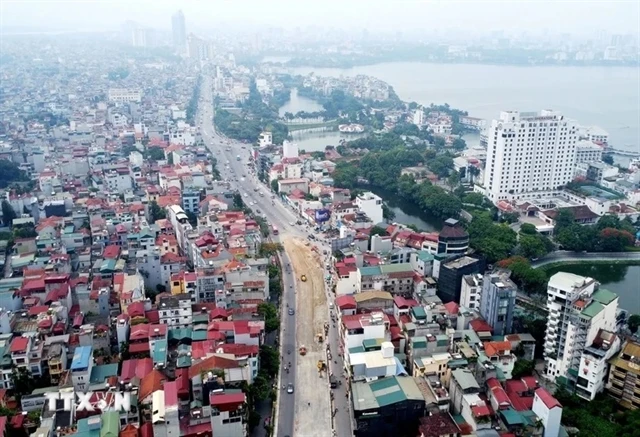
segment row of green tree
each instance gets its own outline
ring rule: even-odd
[[[617,252],[623,251],[634,245],[636,229],[631,221],[627,218],[621,220],[616,216],[610,215],[606,215],[600,218],[594,226],[583,226],[575,222],[575,218],[571,210],[560,210],[556,218],[556,224],[554,230],[555,240],[564,250],[580,251]]]
[[[201,88],[202,82],[202,76],[198,76],[190,99],[187,105],[186,110],[186,120],[189,124],[194,125],[195,123],[195,116],[197,111]]]

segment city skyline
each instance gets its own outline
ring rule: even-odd
[[[250,1],[239,4],[223,1],[209,3],[165,1],[153,2],[153,8],[149,1],[79,3],[68,1],[26,1],[5,1],[0,7],[2,17],[0,24],[1,28],[39,28],[43,30],[81,30],[91,29],[97,31],[115,30],[125,21],[132,20],[148,27],[171,30],[171,16],[181,9],[194,29],[206,31],[214,26],[232,22],[237,29],[254,30],[258,28],[277,27],[292,29],[305,26],[386,32],[443,31],[464,30],[469,32],[486,31],[526,32],[534,34],[559,33],[595,36],[602,30],[618,34],[637,34],[640,5],[633,1],[603,2],[582,2],[514,1],[472,2],[462,1],[443,3],[410,1],[390,2],[381,0],[367,3],[367,8],[363,10],[362,2],[339,3],[335,1],[299,4],[288,0],[280,0],[265,6],[260,2]],[[69,14],[64,5],[72,5],[76,13]]]

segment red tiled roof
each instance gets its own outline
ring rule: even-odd
[[[211,405],[217,407],[221,411],[234,411],[242,404],[246,401],[246,397],[244,393],[241,392],[237,393],[215,393],[211,392],[209,400]]]
[[[336,298],[336,306],[342,310],[345,309],[355,309],[357,308],[357,304],[354,297],[351,295],[343,295]]]
[[[562,406],[557,399],[550,394],[545,388],[541,387],[535,391],[535,393],[545,405],[548,409],[552,409],[556,407],[562,408]]]
[[[492,332],[493,328],[485,321],[481,319],[475,319],[470,322],[470,327],[476,332]]]
[[[19,336],[21,337],[15,337],[11,343],[10,350],[11,353],[15,353],[26,352],[29,343],[29,339],[26,337]]]
[[[146,324],[140,324],[131,327],[130,339],[131,341],[135,340],[139,340],[148,339],[149,337],[149,329],[150,325]]]
[[[43,313],[47,312],[49,310],[49,306],[47,305],[40,305],[30,308],[28,312],[29,316],[36,316]]]
[[[511,350],[511,343],[508,341],[494,341],[496,342],[490,341],[492,342],[484,342],[484,346],[486,355],[490,357],[498,355],[504,355],[504,352]]]
[[[203,372],[218,369],[231,369],[239,367],[238,363],[235,360],[224,358],[217,356],[213,356],[193,365],[189,369],[189,376],[191,379],[199,375]]]
[[[162,373],[155,369],[153,369],[150,373],[144,376],[141,381],[139,395],[139,399],[142,400],[146,398],[154,392],[161,389],[163,381],[165,381],[165,377]]]
[[[453,315],[457,315],[459,311],[459,306],[456,302],[452,301],[445,304],[444,305],[444,306],[447,310],[449,314]]]
[[[103,256],[106,259],[115,259],[119,257],[120,253],[120,247],[116,245],[109,245],[104,249]]]
[[[132,353],[147,353],[150,351],[150,347],[148,342],[144,341],[143,342],[133,343],[129,343],[129,352]]]
[[[490,416],[490,411],[487,405],[478,405],[473,407],[471,408],[473,416],[476,417]]]
[[[144,304],[143,302],[134,302],[127,306],[127,313],[128,313],[130,317],[142,317],[145,315]]]
[[[499,409],[507,408],[511,406],[511,402],[510,402],[509,398],[497,379],[495,378],[489,378],[487,381],[487,385],[491,393],[496,400]]]

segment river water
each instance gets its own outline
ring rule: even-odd
[[[598,125],[609,132],[611,144],[617,147],[640,152],[640,86],[640,69],[617,67],[499,66],[468,64],[388,63],[345,69],[299,68],[291,69],[292,74],[306,74],[313,72],[321,76],[332,76],[365,74],[376,77],[392,85],[401,99],[427,105],[448,103],[453,107],[469,111],[470,115],[487,119],[496,118],[501,110],[535,111],[547,108],[559,110],[584,125]],[[606,265],[582,265],[559,267],[549,271],[550,275],[558,271],[565,271],[595,278],[605,287],[620,295],[620,306],[632,313],[640,313],[640,266]],[[376,190],[396,215],[394,222],[412,224],[425,231],[439,231],[442,226],[441,220],[426,215],[414,205],[398,199],[392,193]],[[354,139],[353,135],[345,135],[335,131],[298,131],[291,134],[301,150],[318,151],[329,145],[337,146],[341,139]],[[291,112],[317,110],[318,103],[292,93],[292,100],[282,107]],[[471,147],[479,142],[479,134],[467,134],[464,138]],[[287,59],[273,59],[283,62]]]
[[[564,266],[558,266],[546,271],[549,277],[560,271],[567,272],[596,279],[602,284],[602,288],[605,288],[619,295],[619,306],[633,314],[640,314],[640,266],[632,265],[632,266],[616,264],[596,264],[592,265],[584,264],[571,264]]]
[[[640,69],[620,67],[501,66],[473,64],[453,64],[407,63],[393,62],[345,69],[300,67],[291,69],[291,73],[305,75],[313,72],[318,75],[335,77],[362,74],[376,77],[390,84],[403,101],[414,101],[427,105],[431,103],[440,104],[448,103],[453,107],[469,111],[470,115],[490,120],[498,117],[501,110],[537,111],[543,109],[556,109],[584,125],[598,125],[610,133],[610,145],[640,152],[640,86]]]

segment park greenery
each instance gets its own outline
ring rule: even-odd
[[[401,170],[406,167],[422,166],[426,164],[425,171],[429,170],[441,176],[448,176],[454,173],[452,157],[447,154],[438,156],[428,160],[426,152],[421,152],[417,149],[402,147],[399,142],[394,142],[394,138],[399,138],[396,134],[384,139],[384,144],[368,144],[372,149],[377,150],[366,154],[358,161],[342,161],[338,163],[333,175],[336,186],[344,188],[354,189],[361,186],[383,189],[398,195],[402,199],[416,203],[424,212],[440,218],[458,217],[462,207],[461,201],[455,196],[449,193],[445,189],[426,180],[418,183],[411,175],[401,175]],[[364,140],[355,140],[359,142]]]
[[[563,407],[562,422],[565,426],[578,428],[580,437],[636,437],[640,428],[640,410],[621,410],[615,400],[603,394],[597,395],[595,399],[590,402],[586,402],[577,396],[571,393],[563,386],[559,386],[554,395]]]
[[[255,81],[251,81],[248,98],[240,104],[241,111],[239,115],[223,109],[217,109],[214,118],[215,125],[224,135],[237,140],[253,143],[257,141],[260,134],[263,130],[272,132],[274,144],[281,144],[289,135],[287,126],[279,120],[278,108],[289,98],[289,90],[276,92],[266,103],[262,96],[257,89]]]
[[[0,188],[6,188],[11,184],[17,182],[25,182],[29,180],[29,179],[26,173],[18,167],[18,165],[8,160],[4,159],[0,159]]]
[[[625,250],[634,244],[636,230],[632,222],[627,219],[620,220],[617,216],[611,215],[606,215],[600,218],[594,226],[583,226],[576,223],[573,214],[570,210],[560,210],[556,219],[556,224],[554,229],[555,241],[559,245],[564,249],[579,252],[585,251],[590,252],[594,251],[603,252],[620,252]]]

